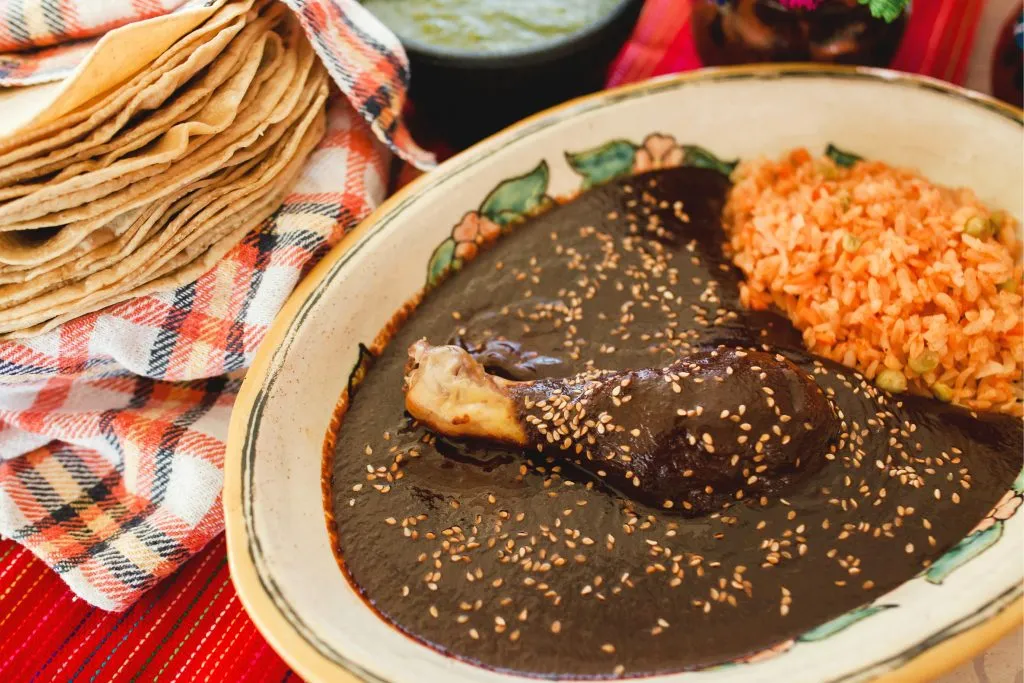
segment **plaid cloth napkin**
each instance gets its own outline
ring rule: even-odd
[[[420,166],[429,166],[433,159],[415,145],[399,118],[408,82],[408,63],[397,39],[354,0],[284,0],[295,13],[340,90],[328,105],[328,130],[281,209],[196,282],[170,292],[137,298],[67,323],[49,333],[25,340],[0,342],[0,535],[20,542],[53,568],[80,597],[103,609],[122,611],[216,536],[223,528],[221,501],[223,455],[229,415],[243,373],[275,315],[306,270],[385,197],[389,150]],[[0,87],[45,82],[65,78],[103,32],[134,21],[205,3],[179,0],[0,0],[0,54]]]

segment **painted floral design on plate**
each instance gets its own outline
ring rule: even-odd
[[[480,247],[492,243],[512,225],[541,212],[553,205],[555,201],[548,195],[549,169],[546,161],[541,161],[535,168],[522,175],[504,180],[485,197],[478,209],[467,212],[453,229],[450,236],[436,248],[428,264],[427,283],[430,287],[436,285],[452,272],[459,270],[465,262],[475,257]]]
[[[977,524],[973,530],[930,567],[924,574],[925,579],[930,583],[939,585],[954,571],[997,543],[1003,537],[1005,522],[1018,512],[1024,502],[1024,470],[1015,479],[1011,489],[1007,491],[993,509]]]
[[[679,166],[689,166],[713,169],[729,176],[739,161],[724,161],[699,145],[679,144],[673,136],[660,133],[651,133],[639,145],[623,139],[612,140],[598,147],[578,152],[565,152],[565,158],[574,171],[583,177],[583,190],[626,175]]]

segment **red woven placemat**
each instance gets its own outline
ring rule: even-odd
[[[122,614],[102,612],[75,598],[53,571],[12,541],[0,541],[0,681],[98,680],[281,681],[296,677],[257,632],[242,608],[230,580],[222,535],[175,574]],[[895,67],[957,82],[963,78],[971,45],[984,0],[936,0],[916,3]],[[649,0],[633,38],[610,69],[609,83],[614,85],[700,66],[690,35],[688,4],[673,0]]]

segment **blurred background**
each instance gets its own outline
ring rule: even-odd
[[[503,16],[507,3],[470,0],[369,0],[363,3],[399,35],[409,55],[412,69],[411,102],[407,113],[417,139],[443,158],[525,116],[581,94],[657,76],[713,66],[769,62],[819,62],[884,67],[929,76],[991,94],[1016,105],[1022,105],[1021,2],[1009,0],[771,0],[562,0],[565,15],[553,14],[544,0],[524,0],[516,5],[515,16]],[[508,36],[513,23],[530,23],[513,45],[494,40],[494,35]],[[463,10],[446,16],[444,7]]]

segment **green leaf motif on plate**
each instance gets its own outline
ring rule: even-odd
[[[801,642],[813,642],[823,640],[840,632],[854,624],[870,616],[897,606],[892,604],[882,604],[865,606],[851,611],[827,622],[806,632],[796,639]]]
[[[626,140],[619,139],[610,141],[598,147],[576,153],[566,152],[565,156],[568,163],[576,173],[584,177],[583,189],[588,189],[632,172],[638,147],[634,144]]]
[[[863,157],[840,149],[832,144],[828,144],[825,154],[834,162],[839,166],[849,168],[859,161],[863,161]]]
[[[930,583],[940,585],[954,571],[997,543],[1003,535],[1003,521],[999,520],[981,531],[976,531],[965,537],[927,569],[924,575],[926,580]]]
[[[537,212],[544,206],[549,179],[549,169],[546,161],[541,161],[533,170],[523,175],[505,180],[496,187],[484,200],[480,208],[480,213],[500,225],[505,225],[523,217]]]
[[[1005,521],[1016,515],[1024,504],[1024,469],[1022,469],[1009,489],[990,511],[967,536],[962,539],[924,572],[925,579],[932,584],[940,585],[953,572],[998,543],[1003,536]]]
[[[729,177],[739,162],[738,160],[726,161],[720,159],[712,153],[704,148],[696,145],[684,145],[684,165],[694,167],[705,168],[717,171]]]
[[[427,282],[428,286],[434,286],[441,282],[448,273],[452,270],[457,270],[461,265],[461,261],[454,257],[456,246],[455,240],[449,237],[435,249],[428,264]]]

